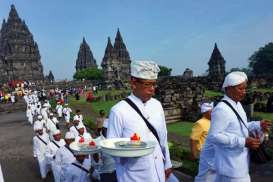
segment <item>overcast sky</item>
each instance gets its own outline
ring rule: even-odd
[[[132,59],[133,60],[146,59],[155,60],[158,64],[173,68],[173,75],[182,74],[186,68],[192,69],[195,75],[203,75],[208,68],[208,63],[215,41],[226,61],[226,69],[237,67],[247,67],[249,58],[254,51],[269,42],[273,41],[273,0],[268,0],[76,0],[0,0],[0,19],[7,19],[11,4],[14,4],[20,17],[24,19],[39,46],[41,56],[45,74],[52,70],[56,79],[71,79],[74,72],[77,54],[84,35],[99,66],[105,50],[108,35],[113,43],[118,27]]]

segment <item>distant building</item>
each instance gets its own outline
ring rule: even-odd
[[[112,83],[116,81],[128,81],[130,77],[130,66],[131,62],[130,58],[129,53],[124,43],[121,35],[119,29],[118,29],[115,40],[114,46],[113,46],[109,37],[108,38],[107,46],[106,47],[105,52],[101,65],[103,71],[104,79],[106,83]]]
[[[51,83],[55,82],[55,79],[53,74],[51,70],[50,69],[49,74],[45,77],[45,81],[46,80]]]
[[[208,77],[213,78],[215,80],[223,80],[225,75],[225,61],[221,53],[218,48],[216,42],[215,45],[209,61],[208,63],[209,67],[209,72]]]
[[[184,79],[189,79],[193,77],[193,71],[191,69],[187,68],[186,68],[182,76]]]
[[[79,53],[78,51],[78,56],[76,62],[76,70],[80,70],[88,68],[97,68],[96,60],[94,58],[91,50],[84,37],[83,40],[80,46]]]
[[[6,82],[12,80],[28,80],[32,81],[39,80],[44,80],[43,69],[42,64],[40,60],[41,59],[37,43],[34,41],[32,33],[29,30],[24,20],[19,17],[14,5],[11,5],[11,9],[7,21],[5,19],[3,20],[0,32],[0,82]]]

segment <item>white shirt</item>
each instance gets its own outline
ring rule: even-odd
[[[129,97],[138,107],[143,114],[154,127],[159,135],[161,148],[157,144],[153,153],[147,156],[140,157],[134,158],[116,158],[116,168],[118,181],[122,182],[135,181],[147,181],[148,178],[150,182],[154,182],[165,181],[165,175],[164,170],[171,167],[171,164],[168,146],[167,143],[167,132],[165,118],[162,106],[161,106],[160,102],[153,98],[144,103],[138,98],[132,94]],[[155,137],[149,130],[147,126],[143,120],[139,115],[126,101],[121,101],[113,107],[112,107],[108,121],[108,125],[107,138],[126,138],[130,137],[135,133],[139,134],[142,141],[152,140],[157,141]],[[163,158],[165,160],[163,163]]]
[[[44,107],[41,109],[41,115],[42,115],[44,120],[47,120],[48,118],[48,113],[47,112],[48,108]]]
[[[42,135],[38,135],[33,137],[33,154],[35,158],[36,156],[38,160],[42,160],[45,159],[45,154],[47,145],[49,142],[49,137],[47,133],[43,133]],[[45,143],[46,141],[46,144],[41,141],[38,137],[39,136]]]
[[[66,106],[63,110],[63,114],[65,114],[65,118],[69,118],[70,120],[70,113],[72,112],[71,108],[67,107]]]
[[[57,112],[59,117],[62,117],[63,108],[62,105],[57,105],[55,109],[56,109]]]
[[[79,133],[75,125],[74,125],[70,127],[69,130],[69,131],[73,133],[75,137],[79,135]]]
[[[248,148],[245,147],[245,140],[248,135],[248,131],[238,119],[234,113],[229,106],[222,102],[220,102],[213,110],[211,118],[211,126],[209,131],[207,140],[209,139],[211,143],[215,145],[215,167],[217,174],[226,176],[231,177],[238,178],[247,176],[249,172],[249,157]],[[240,102],[237,103],[227,96],[225,95],[223,99],[228,101],[238,113],[241,117],[244,122],[250,130],[250,131],[256,129],[260,130],[260,122],[251,122],[247,123],[247,118],[244,110]]]
[[[61,170],[62,169],[67,165],[71,163],[76,160],[75,159],[74,155],[69,149],[68,150],[66,145],[62,146],[57,150],[55,157],[55,161],[56,165],[57,165],[61,166]]]
[[[63,173],[62,180],[65,182],[90,182],[89,173],[88,173],[82,169],[72,164],[69,164],[64,168]],[[91,162],[89,158],[83,161],[83,164],[79,163],[77,160],[73,161],[73,163],[80,166],[89,171],[91,166]]]
[[[54,160],[57,151],[60,147],[65,145],[65,143],[64,139],[59,140],[61,141],[55,141],[54,139],[54,142],[52,141],[49,142],[47,146],[45,155],[48,162],[48,163],[52,163]],[[56,144],[53,143],[55,142]]]
[[[49,130],[51,137],[53,133],[56,129],[57,131],[56,123],[57,125],[58,121],[54,116],[52,119],[48,118],[46,122],[46,128]]]

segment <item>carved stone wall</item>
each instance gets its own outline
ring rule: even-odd
[[[160,100],[162,104],[164,109],[167,122],[170,122],[180,120],[196,121],[200,116],[200,110],[199,103],[204,99],[204,95],[205,89],[203,85],[199,83],[197,78],[185,79],[180,76],[173,76],[169,77],[161,78],[158,82],[158,87],[156,95],[159,100]]]

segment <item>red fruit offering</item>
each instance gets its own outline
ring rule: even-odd
[[[92,141],[88,143],[90,144],[88,145],[92,146],[96,146],[96,143],[93,141]]]
[[[84,138],[82,136],[79,141],[79,143],[83,143],[84,142]]]
[[[129,138],[133,141],[140,141],[140,137],[137,133],[133,133],[135,134],[131,137]]]

